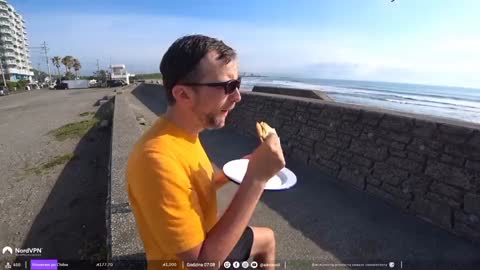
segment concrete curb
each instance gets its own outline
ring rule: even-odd
[[[106,210],[107,222],[107,247],[109,256],[107,260],[115,263],[113,269],[125,269],[125,265],[120,265],[128,259],[130,265],[134,261],[139,261],[141,266],[144,259],[144,253],[143,244],[138,234],[134,217],[129,205],[126,188],[125,173],[126,165],[131,148],[141,135],[141,130],[129,106],[126,95],[117,95],[114,99],[114,111],[112,127],[110,179]],[[139,265],[131,265],[130,269],[140,269]]]

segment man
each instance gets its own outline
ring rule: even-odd
[[[220,40],[200,35],[184,36],[175,41],[167,51],[161,61],[160,68],[169,105],[165,114],[161,116],[136,144],[129,158],[126,174],[129,198],[141,237],[144,243],[149,269],[160,269],[162,261],[175,260],[192,263],[199,262],[216,262],[216,268],[222,267],[224,261],[245,261],[251,256],[259,263],[275,263],[275,242],[273,230],[267,228],[248,227],[248,223],[261,196],[267,181],[286,165],[278,136],[274,133],[267,137],[251,155],[247,172],[232,201],[220,219],[217,212],[216,190],[227,182],[227,178],[215,165],[210,162],[202,146],[198,136],[202,130],[223,128],[228,114],[241,99],[239,90],[240,80],[238,76],[237,57],[235,51]]]

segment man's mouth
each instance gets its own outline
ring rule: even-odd
[[[227,113],[233,110],[233,107],[225,110],[221,110],[222,113]]]

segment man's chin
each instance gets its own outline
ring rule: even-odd
[[[212,122],[208,125],[207,129],[211,130],[223,128],[225,125],[225,117],[219,117]]]

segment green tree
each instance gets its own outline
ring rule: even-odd
[[[58,56],[56,56],[51,59],[51,60],[53,64],[57,69],[58,73],[58,78],[62,77],[61,76],[60,71],[60,67],[62,63],[62,58]]]
[[[62,63],[65,67],[65,73],[69,72],[73,66],[73,61],[74,57],[72,56],[66,56],[64,57],[63,57],[61,61]]]
[[[78,77],[78,72],[82,67],[80,61],[78,59],[74,58],[73,61],[73,69],[74,67],[76,77]]]
[[[98,81],[102,81],[104,82],[108,80],[108,72],[104,70],[98,70],[100,71],[94,72],[94,74],[96,77]]]
[[[64,78],[63,76],[62,80],[73,80],[75,79],[75,75],[71,72],[69,71],[67,73],[66,71]]]
[[[48,74],[42,71],[34,69],[32,69],[32,70],[34,74],[34,78],[36,78],[39,82],[43,82],[44,81],[47,76],[48,78]]]

